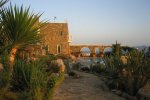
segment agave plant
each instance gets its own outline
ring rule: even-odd
[[[8,51],[9,49],[9,55],[10,53],[9,59],[10,69],[13,70],[13,66],[15,57],[18,50],[19,49],[26,46],[27,45],[34,44],[40,41],[40,36],[39,34],[40,28],[42,25],[42,24],[38,22],[40,15],[38,14],[31,13],[29,12],[30,8],[25,8],[24,10],[23,6],[19,7],[15,6],[13,8],[11,4],[10,7],[6,8],[3,8],[1,12],[1,19],[0,21],[2,26],[1,31],[0,39],[3,40],[3,44],[8,44],[4,47],[6,47]]]

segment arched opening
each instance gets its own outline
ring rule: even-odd
[[[80,51],[82,56],[90,56],[91,52],[91,50],[87,47],[83,47],[83,49],[82,47]]]
[[[110,47],[106,47],[104,50],[104,54],[106,55],[110,55],[112,52],[112,48]]]
[[[61,45],[57,45],[57,54],[60,54],[61,52]]]
[[[95,48],[95,54],[98,55],[100,54],[100,49],[99,48]]]

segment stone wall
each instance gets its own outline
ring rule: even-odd
[[[69,38],[68,25],[67,23],[45,23],[44,27],[41,28],[40,32],[43,36],[44,37],[43,40],[43,44],[48,47],[48,53],[51,54],[66,54],[66,55],[70,54]],[[59,49],[61,50],[58,50]]]

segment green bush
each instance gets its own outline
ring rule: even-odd
[[[55,62],[51,62],[50,66],[48,66],[48,71],[52,73],[59,73],[60,69],[60,65],[59,67],[58,64]]]
[[[69,61],[70,60],[67,59],[63,60],[65,67],[65,73],[68,73],[70,70]]]
[[[46,89],[47,89],[45,97],[47,97],[43,100],[52,100],[52,95],[54,91],[55,87],[57,87],[64,79],[64,73],[58,73],[60,74],[55,75],[57,74],[53,74],[47,82],[47,83],[46,87],[47,85]],[[54,75],[54,76],[53,77],[53,75]]]
[[[12,85],[11,89],[14,91],[21,91],[19,92],[23,93],[20,98],[24,98],[23,97],[28,99],[35,100],[42,100],[43,96],[45,92],[44,92],[46,89],[46,80],[48,76],[46,76],[46,74],[44,66],[43,60],[40,60],[29,63],[27,63],[24,61],[20,60],[16,60],[14,66],[14,68],[11,81],[11,87]]]
[[[1,58],[1,62],[0,63],[4,64],[3,65],[3,69],[0,73],[0,88],[1,88],[5,87],[8,83],[10,78],[10,73],[9,69],[8,56],[6,55],[2,55],[0,58]]]
[[[76,70],[80,70],[79,69],[81,65],[79,62],[78,63],[74,63],[72,67],[72,69]]]
[[[24,90],[30,88],[31,81],[32,77],[32,67],[30,67],[30,64],[28,64],[25,62],[21,60],[16,60],[14,66],[14,70],[13,71],[11,83],[12,87],[13,90],[17,91]]]
[[[143,53],[141,52],[136,51],[132,51],[129,56],[127,63],[128,64],[123,64],[121,60],[121,59],[116,56],[111,57],[106,59],[107,65],[107,73],[110,81],[112,81],[113,82],[108,82],[110,86],[116,85],[114,86],[119,89],[120,89],[125,92],[133,96],[135,96],[140,88],[144,87],[150,78],[150,59],[144,57]]]
[[[91,71],[94,72],[98,73],[105,72],[106,68],[105,65],[99,64],[95,64],[97,65],[91,65],[90,68]]]
[[[58,79],[58,77],[54,76],[50,78],[47,83],[47,89],[50,90],[55,86],[56,82]]]
[[[71,71],[67,74],[69,74],[69,76],[75,76],[77,74],[73,71]]]

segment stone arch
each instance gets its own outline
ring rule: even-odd
[[[104,53],[107,52],[112,52],[112,47],[108,47],[104,48]]]
[[[90,56],[91,52],[91,49],[88,47],[81,47],[80,52],[82,56]]]
[[[104,54],[109,55],[112,53],[112,47],[108,47],[104,48]]]

